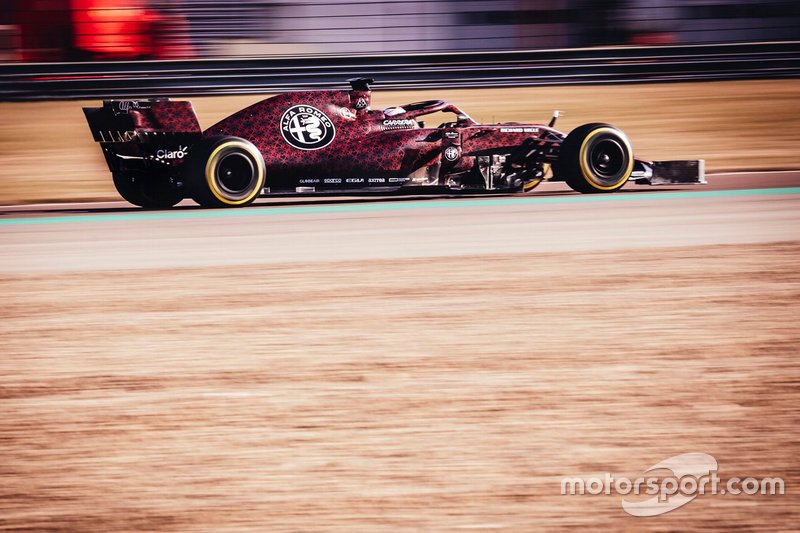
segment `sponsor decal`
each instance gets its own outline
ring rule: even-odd
[[[143,110],[150,109],[152,103],[146,100],[142,101],[134,100],[121,100],[114,102],[113,110],[115,114],[125,114],[132,110]]]
[[[335,138],[335,128],[330,118],[317,108],[306,105],[295,105],[287,110],[283,115],[280,123],[281,133],[284,139],[289,145],[302,150],[316,150],[328,146]]]
[[[361,178],[347,178],[346,181],[346,183],[363,183],[365,179]]]
[[[327,178],[323,180],[325,184],[341,184],[342,182],[341,178]]]
[[[500,128],[500,133],[539,133],[539,128],[531,127],[509,127],[505,128]]]
[[[404,176],[403,178],[389,178],[389,180],[387,180],[391,183],[404,182],[407,180]]]
[[[444,151],[444,156],[446,160],[451,161],[456,161],[459,157],[459,149],[452,145],[447,147]]]
[[[316,184],[320,183],[320,180],[315,178],[302,178],[300,179],[299,180],[299,184]]]
[[[179,146],[177,150],[173,150],[161,149],[157,150],[156,155],[156,160],[166,160],[181,159],[185,158],[188,154],[188,147]]]
[[[418,127],[418,123],[412,119],[385,119],[382,124],[384,130],[395,129],[409,129]]]
[[[459,134],[458,132],[452,131],[448,131],[446,132],[445,133],[445,137],[449,139],[454,139],[458,138]]]
[[[364,97],[359,97],[355,105],[355,108],[359,110],[367,107],[367,103]]]
[[[386,182],[385,178],[369,178],[369,183],[386,183]]]

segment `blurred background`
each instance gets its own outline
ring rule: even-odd
[[[764,0],[731,1],[727,0],[514,0],[483,1],[441,0],[326,1],[304,0],[6,0],[0,10],[0,54],[3,61],[65,61],[279,56],[292,55],[434,52],[564,48],[611,45],[657,45],[792,40],[800,38],[800,2]]]
[[[0,182],[0,203],[116,199],[101,153],[93,143],[80,108],[108,98],[191,98],[203,128],[246,106],[277,92],[346,87],[346,79],[360,75],[376,79],[373,105],[387,107],[401,102],[443,98],[457,103],[479,122],[548,121],[554,108],[564,111],[558,125],[564,132],[589,121],[613,122],[636,140],[636,151],[656,159],[706,159],[708,172],[799,168],[800,131],[800,2],[769,0],[427,0],[5,0],[0,6],[0,157],[8,172]],[[780,109],[782,127],[775,128],[775,110]]]

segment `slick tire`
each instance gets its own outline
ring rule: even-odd
[[[121,197],[130,203],[146,209],[169,209],[184,199],[182,193],[173,187],[168,177],[155,174],[149,174],[143,171],[139,172],[133,171],[121,171],[112,173],[114,185]]]
[[[237,137],[221,136],[203,139],[193,147],[188,163],[186,178],[192,198],[203,207],[242,207],[250,204],[260,195],[265,183],[266,173],[264,160],[259,150],[251,142]]]
[[[573,190],[583,193],[611,193],[623,187],[630,177],[634,164],[634,156],[630,142],[624,133],[611,125],[602,123],[594,123],[581,126],[570,132],[561,146],[558,159],[554,165],[555,176],[565,181]]]

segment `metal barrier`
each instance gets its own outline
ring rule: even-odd
[[[800,41],[785,42],[647,47],[622,47],[527,51],[419,54],[415,55],[367,55],[325,56],[260,59],[232,59],[95,63],[0,64],[0,100],[87,99],[261,93],[342,86],[346,78],[360,76],[375,77],[380,88],[417,89],[447,87],[483,87],[628,83],[790,77],[800,76]]]

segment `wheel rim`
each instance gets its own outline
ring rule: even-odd
[[[254,163],[250,157],[243,153],[238,152],[234,152],[223,155],[220,159],[216,171],[216,180],[221,190],[233,199],[236,199],[247,196],[252,190],[253,183],[257,180],[257,173]]]
[[[627,166],[625,151],[621,144],[615,139],[609,138],[605,138],[598,141],[591,149],[589,156],[589,164],[592,171],[597,177],[604,181],[616,181],[623,173]]]

